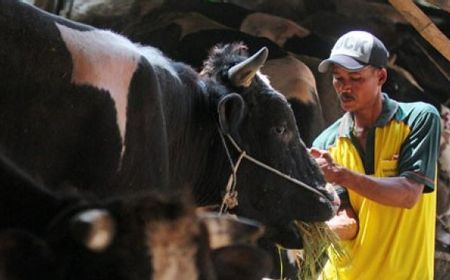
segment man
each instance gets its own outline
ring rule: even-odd
[[[340,105],[346,113],[315,140],[311,152],[319,164],[328,182],[344,187],[348,194],[350,204],[339,211],[337,216],[328,222],[343,240],[342,244],[350,257],[346,260],[340,259],[331,253],[322,275],[322,279],[334,279],[347,280],[362,279],[366,280],[377,279],[433,279],[433,272],[436,194],[436,170],[440,131],[438,112],[432,106],[422,102],[412,103],[402,103],[392,100],[381,89],[387,78],[388,51],[380,40],[371,34],[363,31],[352,31],[341,36],[332,49],[330,57],[319,64],[319,72],[332,71],[334,87],[340,99]]]

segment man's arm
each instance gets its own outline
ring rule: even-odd
[[[376,202],[389,206],[405,208],[412,208],[417,202],[424,189],[424,185],[411,179],[402,176],[394,177],[384,177],[380,178],[354,172],[335,163],[328,152],[323,150],[311,149],[311,153],[316,159],[323,172],[326,179],[329,182],[344,186]]]
[[[340,174],[339,177],[342,185],[348,186],[348,188],[368,198],[369,199],[388,206],[407,208],[412,208],[419,200],[424,188],[424,185],[411,179],[402,176],[396,177],[384,177],[380,178],[372,176],[356,173],[347,169],[339,170]]]

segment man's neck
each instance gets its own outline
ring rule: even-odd
[[[353,123],[352,133],[357,139],[362,149],[365,151],[366,149],[367,140],[369,128],[373,127],[380,115],[382,111],[383,97],[380,91],[380,98],[377,98],[372,104],[368,104],[364,109],[354,112],[353,113],[353,117],[354,125]]]
[[[380,98],[376,99],[372,104],[368,104],[364,109],[354,112],[353,111],[354,123],[354,127],[355,129],[364,130],[374,125],[378,119],[382,111],[383,97],[381,93],[380,94]]]

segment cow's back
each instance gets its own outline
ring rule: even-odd
[[[165,138],[161,118],[158,87],[155,83],[153,66],[142,56],[139,48],[123,37],[108,31],[94,29],[43,12],[29,5],[17,1],[1,0],[0,5],[0,23],[2,30],[0,34],[0,74],[3,81],[0,86],[0,130],[6,132],[0,134],[0,145],[5,147],[6,154],[40,181],[56,188],[68,186],[96,192],[109,192],[110,186],[126,183],[126,187],[140,186],[151,177],[154,181],[145,184],[164,185]],[[133,147],[140,147],[151,139],[132,133],[143,128],[149,123],[153,125],[152,129],[158,137],[157,142],[151,143],[157,148],[140,152]],[[144,171],[133,166],[149,166],[149,158],[158,164]],[[138,183],[129,178],[140,178]]]

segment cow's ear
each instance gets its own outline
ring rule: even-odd
[[[236,131],[240,124],[244,116],[245,106],[244,100],[239,94],[235,93],[231,93],[226,95],[219,100],[218,105],[218,114],[219,124],[221,129],[223,133],[228,134]]]

